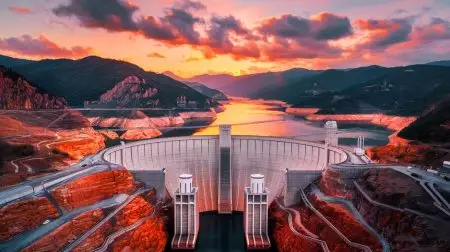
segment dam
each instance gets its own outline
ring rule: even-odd
[[[277,197],[284,197],[286,206],[298,200],[298,190],[303,189],[316,179],[328,165],[341,163],[347,160],[347,153],[343,150],[338,148],[337,141],[336,129],[328,124],[325,144],[278,137],[248,136],[231,135],[231,129],[229,125],[221,125],[219,136],[195,136],[162,138],[140,141],[119,145],[105,150],[101,155],[102,159],[107,162],[124,166],[138,179],[148,185],[160,189],[159,192],[166,192],[170,195],[160,195],[160,197],[169,196],[173,199],[178,198],[175,193],[181,190],[180,174],[189,174],[193,184],[196,188],[195,194],[196,202],[193,202],[197,213],[215,211],[221,214],[230,214],[234,211],[244,212],[245,206],[245,188],[249,186],[249,179],[253,174],[257,174],[265,179],[266,193],[266,204],[270,204]],[[196,242],[186,238],[186,248],[193,248]],[[262,244],[270,243],[266,237]],[[180,240],[175,247],[180,248]],[[191,237],[197,237],[196,233]]]
[[[202,227],[208,227],[201,220],[217,220],[220,227],[224,227],[219,220],[235,220],[226,228],[219,228],[225,232],[239,229],[239,232],[228,233],[228,237],[235,237],[237,233],[244,232],[246,237],[247,248],[266,248],[271,245],[267,233],[267,207],[278,198],[283,199],[286,207],[302,199],[299,193],[320,176],[324,170],[334,166],[338,169],[353,170],[352,166],[348,169],[345,164],[358,164],[361,160],[348,150],[334,145],[337,141],[337,135],[333,127],[324,135],[324,142],[315,142],[283,137],[231,135],[230,125],[221,125],[219,135],[210,135],[157,138],[120,144],[106,149],[81,161],[67,170],[23,183],[1,192],[0,204],[11,205],[22,200],[43,195],[47,197],[56,190],[62,190],[62,197],[74,198],[76,191],[68,194],[62,189],[66,185],[100,174],[117,174],[123,172],[131,173],[142,189],[129,196],[128,201],[114,203],[122,207],[142,192],[143,188],[154,188],[158,198],[162,202],[173,201],[175,212],[175,219],[178,224],[168,224],[177,228],[173,237],[178,237],[175,248],[184,249],[195,249],[197,238],[208,241],[214,234],[202,233]],[[73,248],[88,241],[87,237],[101,227],[101,222],[68,246],[65,251],[69,251]],[[264,190],[249,191],[251,177],[263,179],[260,185]],[[29,243],[18,243],[13,241],[4,246],[21,248]],[[188,178],[189,182],[180,183],[180,179]],[[240,246],[241,242],[236,239],[234,246]],[[219,217],[210,216],[215,212],[219,213]],[[107,218],[115,218],[114,211]],[[182,185],[188,185],[189,190],[183,189]],[[127,232],[127,228],[117,232]],[[105,243],[106,248],[112,238]],[[245,232],[245,222],[248,228]]]
[[[152,176],[144,176],[148,174],[165,173],[165,187],[172,198],[177,186],[179,174],[187,173],[193,175],[194,185],[198,186],[198,212],[218,211],[219,187],[219,170],[221,159],[220,136],[193,136],[151,139],[121,145],[107,149],[102,154],[102,158],[108,162],[124,166],[142,181],[146,183],[153,183]],[[286,183],[285,178],[286,169],[295,173],[305,173],[303,185],[307,185],[320,174],[327,164],[337,164],[343,162],[348,158],[346,152],[335,146],[325,146],[325,144],[278,137],[246,136],[236,136],[232,135],[230,144],[231,190],[230,204],[233,211],[244,211],[244,197],[243,193],[251,174],[257,173],[265,175],[266,185],[269,190],[268,201],[272,202],[277,195],[284,195]]]

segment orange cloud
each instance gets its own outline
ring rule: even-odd
[[[21,14],[28,14],[32,13],[31,9],[27,8],[28,7],[18,6],[9,6],[8,9],[13,12]]]
[[[147,54],[147,57],[152,58],[166,58],[165,56],[159,53],[155,52],[150,52],[152,53]]]
[[[412,31],[412,18],[403,18],[401,19],[394,19],[376,20],[372,19],[366,20],[356,20],[355,23],[361,30],[369,32],[368,38],[366,42],[361,45],[363,48],[372,49],[384,49],[393,45],[406,42],[410,39],[410,35]]]

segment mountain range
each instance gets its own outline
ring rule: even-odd
[[[384,67],[375,65],[349,69],[309,70],[305,69],[293,69],[282,72],[271,72],[241,76],[221,75],[202,75],[186,79],[190,81],[196,81],[223,91],[227,94],[255,98],[283,100],[297,107],[312,107],[320,109],[319,113],[326,114],[373,113],[383,113],[403,115],[421,115],[429,107],[444,97],[444,95],[450,92],[450,61],[438,61],[425,64],[397,67]]]
[[[306,99],[301,100],[293,107],[316,107],[321,109],[318,113],[327,114],[377,113],[382,113],[408,116],[412,115],[414,116],[421,115],[428,108],[445,97],[445,95],[450,93],[450,68],[445,66],[425,65],[412,65],[414,66],[387,68],[377,68],[373,75],[367,75],[367,68],[361,73],[366,73],[358,82],[355,82],[340,90],[336,90],[322,93]],[[356,70],[346,72],[349,73]]]
[[[217,89],[223,92],[227,95],[255,98],[260,98],[264,93],[269,92],[273,89],[285,87],[288,83],[323,72],[320,70],[311,70],[300,68],[294,68],[289,70],[280,72],[271,72],[259,73],[247,75],[235,76],[227,74],[210,75],[206,74],[184,79],[175,75],[170,72],[163,73],[181,81],[201,83],[211,88]]]
[[[64,97],[70,106],[82,106],[85,101],[95,101],[99,100],[100,96],[109,90],[113,89],[116,84],[131,76],[135,76],[140,79],[144,79],[147,84],[159,91],[152,98],[159,99],[159,107],[172,107],[176,106],[176,98],[179,96],[185,96],[188,101],[196,101],[201,107],[205,104],[209,97],[184,84],[165,75],[152,72],[148,72],[137,66],[127,62],[91,56],[78,60],[61,59],[34,61],[30,61],[1,56],[0,60],[5,66],[15,71],[24,76],[38,88],[51,94],[57,96]]]
[[[311,70],[300,68],[296,68],[280,72],[270,72],[238,76],[224,74],[214,75],[202,75],[189,78],[181,78],[170,72],[160,74],[148,72],[137,66],[127,62],[91,56],[78,60],[63,59],[32,61],[0,56],[0,63],[23,75],[40,89],[53,95],[65,98],[69,106],[80,106],[86,101],[98,101],[103,94],[112,89],[127,77],[134,76],[145,81],[145,85],[158,91],[150,97],[146,93],[146,103],[153,103],[158,99],[158,107],[176,107],[176,97],[184,96],[202,106],[213,97],[218,100],[225,98],[224,94],[244,97],[283,100],[297,107],[314,107],[320,109],[319,113],[334,114],[341,113],[383,113],[403,115],[420,115],[450,92],[450,61],[438,61],[425,64],[397,67],[368,66],[350,69]]]

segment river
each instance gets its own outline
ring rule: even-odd
[[[223,124],[232,124],[232,134],[237,135],[250,135],[273,136],[289,137],[303,140],[318,141],[324,141],[325,131],[323,127],[324,122],[313,122],[305,120],[303,117],[294,116],[284,112],[281,102],[275,101],[253,100],[232,100],[227,104],[225,104],[225,111],[217,114],[217,119],[207,127],[197,131],[193,135],[214,135],[219,133],[218,125]],[[376,146],[388,143],[388,136],[393,132],[382,127],[364,124],[338,123],[339,131],[339,143],[348,146],[355,146],[358,136],[365,136],[365,140],[366,146]]]

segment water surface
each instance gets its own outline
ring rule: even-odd
[[[226,111],[217,114],[217,119],[212,124],[205,128],[199,130],[193,135],[216,135],[219,131],[218,125],[225,124],[232,124],[232,134],[237,135],[249,135],[272,136],[290,137],[303,140],[316,141],[324,141],[325,133],[323,126],[324,122],[314,122],[308,121],[301,117],[295,116],[284,112],[280,102],[275,102],[260,100],[232,100],[229,104],[225,104]],[[358,136],[365,137],[367,146],[376,146],[388,143],[388,136],[393,132],[384,128],[366,124],[337,123],[340,130],[339,135],[340,139],[339,143],[344,145],[355,146]]]

